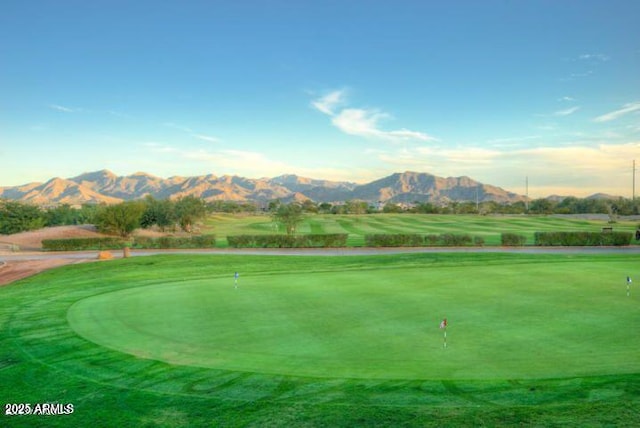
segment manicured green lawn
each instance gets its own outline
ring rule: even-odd
[[[638,221],[620,221],[610,225],[607,220],[592,220],[577,218],[550,216],[499,216],[451,215],[395,214],[345,215],[311,215],[307,216],[297,229],[298,233],[304,234],[337,233],[349,233],[348,246],[364,246],[364,234],[388,233],[392,234],[403,233],[434,234],[450,233],[467,234],[485,239],[485,245],[500,245],[501,233],[517,233],[527,237],[526,245],[534,245],[534,232],[553,231],[581,231],[600,232],[603,227],[612,227],[617,231],[634,232],[638,226]],[[220,246],[226,246],[226,235],[279,233],[269,215],[250,216],[217,214],[206,219],[204,231],[216,234]]]
[[[332,257],[216,256],[151,256],[63,267],[0,289],[0,391],[5,403],[74,403],[72,416],[3,416],[2,425],[107,426],[474,426],[526,425],[555,426],[633,425],[640,423],[640,290],[636,284],[627,298],[625,276],[637,274],[637,255],[403,254],[397,255]],[[449,319],[446,348],[438,324],[444,315]],[[240,271],[239,288],[234,287],[233,272]]]

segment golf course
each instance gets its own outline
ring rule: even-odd
[[[8,426],[277,426],[628,426],[640,423],[640,290],[634,282],[627,293],[626,277],[638,273],[637,254],[583,254],[431,253],[334,256],[212,255],[156,255],[60,267],[0,288],[0,374],[4,403],[72,403],[73,414],[54,416],[4,415],[1,423]],[[448,321],[446,329],[438,328],[445,317]]]

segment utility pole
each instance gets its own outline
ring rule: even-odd
[[[525,212],[528,213],[528,203],[529,199],[528,190],[528,176],[526,176],[525,183]]]
[[[635,178],[636,166],[636,162],[634,158],[633,162],[632,177],[632,201],[635,202]]]

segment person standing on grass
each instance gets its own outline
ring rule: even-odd
[[[238,284],[239,272],[238,274],[237,270],[234,275],[234,288],[236,288],[237,290]]]

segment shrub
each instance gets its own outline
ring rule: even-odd
[[[301,235],[243,235],[227,236],[227,241],[230,247],[237,248],[299,248],[322,247],[342,247],[346,246],[348,234],[323,234]]]
[[[472,240],[471,236],[466,234],[450,234],[449,233],[440,235],[440,240],[443,246],[464,246],[470,244]]]
[[[513,233],[501,233],[501,246],[524,246],[526,241],[526,236]]]
[[[630,245],[633,235],[629,232],[536,232],[534,235],[535,245],[540,246],[623,246]]]
[[[433,234],[429,234],[431,235],[427,235],[424,237],[424,241],[425,245],[430,246],[434,246],[438,245],[439,237],[440,236]]]
[[[121,238],[109,237],[103,237],[101,238],[81,238],[59,239],[53,239],[43,240],[42,243],[43,250],[48,251],[69,251],[92,250],[122,249],[127,243],[127,241]]]
[[[170,237],[168,236],[156,238],[142,237],[136,237],[133,244],[133,248],[144,249],[180,249],[203,248],[210,248],[215,247],[216,242],[215,235],[194,235],[196,236],[182,237]]]
[[[370,235],[365,235],[365,245],[371,247],[409,247],[424,246],[424,239],[421,235],[413,234],[374,234]]]
[[[375,234],[371,235],[365,235],[365,245],[372,247],[407,247],[430,246],[462,246],[469,245],[474,242],[478,245],[484,245],[484,239],[478,237],[474,240],[470,235],[464,234],[419,235],[415,234]]]

